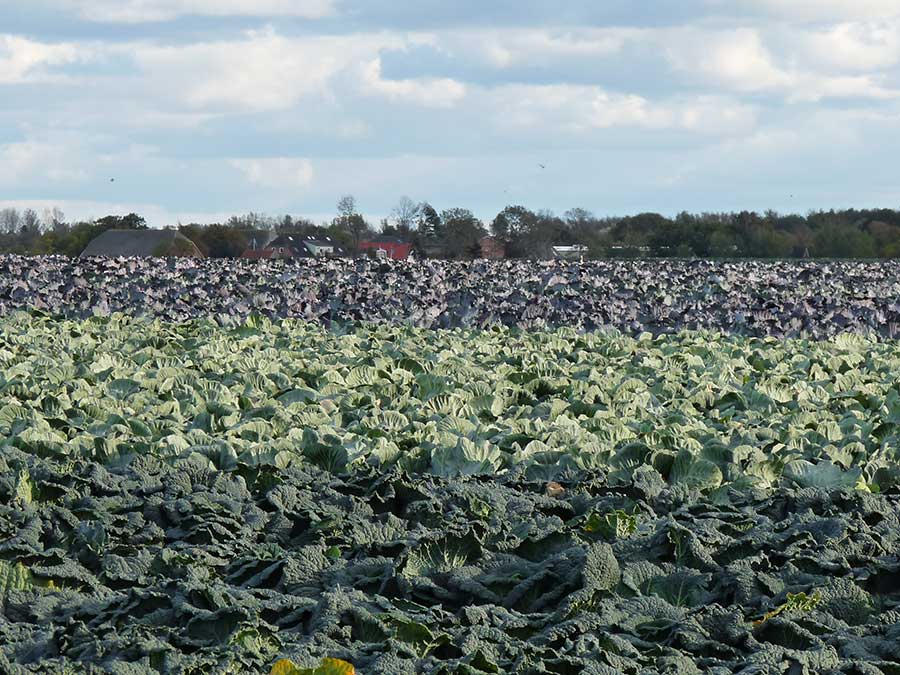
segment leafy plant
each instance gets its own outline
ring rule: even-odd
[[[293,662],[288,659],[281,659],[274,664],[269,675],[355,675],[355,670],[351,664],[341,660],[332,658],[324,658],[321,662],[319,666],[309,669],[297,667]]]
[[[760,619],[754,620],[753,624],[756,626],[763,624],[770,619],[783,613],[796,614],[802,614],[812,610],[821,602],[822,599],[820,591],[815,591],[808,596],[804,591],[796,594],[788,593],[786,601],[774,609],[764,614]]]
[[[620,509],[601,514],[596,512],[591,512],[582,525],[582,529],[586,532],[599,534],[607,538],[627,538],[637,531],[637,519],[635,515],[631,515]]]

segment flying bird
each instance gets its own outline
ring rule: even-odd
[[[110,178],[109,181],[110,182],[114,182],[115,180],[114,178]]]
[[[543,164],[540,164],[539,162],[538,166],[542,169],[544,169],[547,167]]]

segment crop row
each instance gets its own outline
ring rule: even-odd
[[[397,323],[436,328],[502,325],[529,328],[569,326],[586,329],[614,328],[628,334],[673,332],[684,329],[715,329],[737,334],[823,337],[850,330],[894,337],[900,328],[900,262],[741,261],[737,262],[650,260],[582,262],[475,261],[471,262],[426,261],[413,263],[336,260],[273,261],[169,259],[128,259],[1,256],[0,261],[0,314],[33,307],[50,314],[75,318],[121,312],[181,321],[206,316],[241,319],[252,314],[310,319],[328,325],[359,321]]]
[[[522,332],[512,329],[433,331],[385,324],[338,332],[305,321],[252,319],[227,329],[209,320],[172,324],[123,316],[59,321],[22,313],[7,318],[0,333],[0,430],[4,445],[45,456],[120,464],[145,454],[171,462],[194,457],[215,469],[230,470],[241,464],[312,464],[337,473],[364,464],[443,476],[504,473],[517,466],[532,477],[554,480],[568,470],[603,469],[611,482],[632,480],[636,469],[648,469],[669,483],[726,494],[736,488],[790,485],[883,490],[900,484],[900,390],[896,378],[900,365],[898,344],[846,333],[825,342],[729,337],[707,333],[635,338],[562,329],[552,332]]]
[[[95,462],[61,463],[15,451],[0,460],[0,670],[14,674],[68,675],[74,673],[265,673],[283,657],[308,668],[326,657],[342,659],[364,675],[531,673],[606,675],[731,673],[888,674],[900,672],[900,505],[896,494],[782,489],[763,496],[745,493],[725,502],[647,481],[613,488],[598,471],[573,473],[551,486],[519,476],[442,478],[368,469],[338,477],[315,467],[241,467],[223,473],[192,459],[170,466],[149,455],[110,470]],[[25,475],[31,484],[27,490],[14,477]]]
[[[900,345],[849,333],[821,342],[700,333],[632,337],[564,329],[541,332],[503,328],[436,331],[389,324],[327,329],[311,322],[254,318],[225,325],[207,318],[178,324],[120,315],[71,321],[15,312],[0,324],[0,660],[0,671],[34,673],[106,672],[213,673],[265,672],[281,657],[309,667],[328,657],[346,660],[366,675],[524,673],[701,673],[766,672],[890,674],[900,672],[900,387]]]

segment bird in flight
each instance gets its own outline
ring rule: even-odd
[[[109,181],[110,182],[114,182],[115,180],[114,178],[110,178]]]
[[[543,164],[540,164],[539,162],[538,166],[542,169],[544,169],[547,167]]]

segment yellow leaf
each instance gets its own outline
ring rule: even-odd
[[[318,667],[314,669],[300,669],[293,662],[288,659],[281,659],[273,665],[270,675],[356,675],[356,672],[352,664],[338,659],[330,658],[324,658]]]
[[[352,664],[338,659],[330,658],[325,658],[319,667],[315,670],[316,675],[355,675],[355,670]]]
[[[279,659],[273,666],[270,675],[295,675],[299,670],[291,660],[287,659]]]

